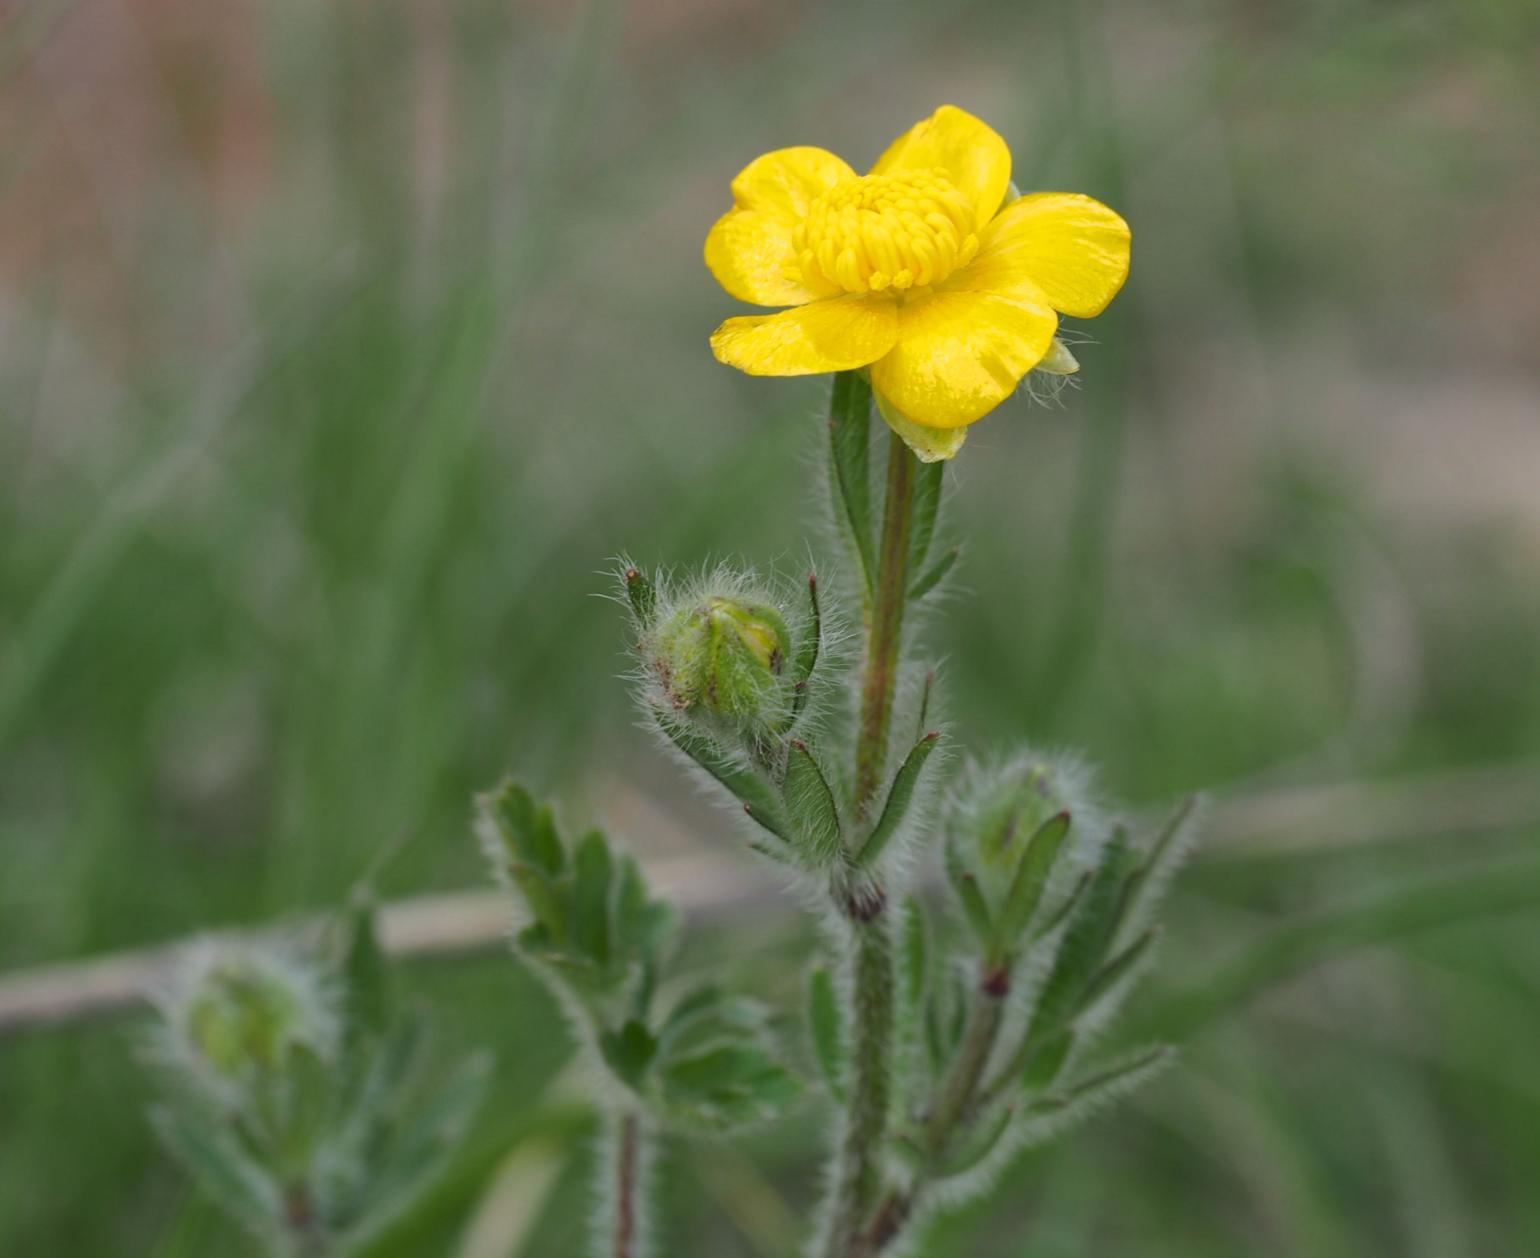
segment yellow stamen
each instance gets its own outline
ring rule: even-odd
[[[972,259],[979,247],[972,205],[941,171],[929,170],[891,176],[873,175],[845,181],[814,200],[805,219],[797,226],[793,238],[803,278],[812,288],[855,293],[890,290],[901,293],[913,287],[935,285]]]

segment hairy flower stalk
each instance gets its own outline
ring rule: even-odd
[[[881,1148],[887,1128],[894,1016],[892,942],[884,889],[874,882],[856,889],[839,888],[836,903],[848,922],[848,967],[853,1006],[852,1080],[850,1101],[828,1219],[825,1252],[831,1258],[850,1252],[856,1242],[878,1186]],[[859,819],[868,816],[888,760],[889,731],[900,662],[904,611],[908,595],[916,461],[898,435],[890,438],[880,549],[865,612],[866,636],[861,676],[857,737],[854,811]],[[834,389],[835,401],[860,400],[831,417],[831,423],[854,426],[862,442],[868,441],[870,416],[869,391],[837,379]],[[830,477],[839,484],[837,468]]]
[[[867,634],[861,686],[861,704],[857,748],[856,808],[864,816],[880,784],[887,757],[889,724],[896,685],[909,574],[908,563],[916,461],[896,434],[889,441],[887,485],[875,593],[867,612]]]

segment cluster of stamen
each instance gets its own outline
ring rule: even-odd
[[[972,205],[940,171],[915,171],[893,176],[871,175],[844,182],[814,200],[793,238],[803,279],[814,288],[832,287],[852,293],[892,290],[898,292],[939,283],[974,256],[978,248]]]

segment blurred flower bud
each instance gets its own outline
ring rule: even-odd
[[[989,898],[996,901],[1011,883],[1031,839],[1050,819],[1068,812],[1079,835],[1097,834],[1101,829],[1100,812],[1090,790],[1090,774],[1078,760],[1062,756],[1046,756],[1028,752],[1014,758],[995,770],[976,772],[954,807],[953,840],[963,848],[958,854],[972,868]]]
[[[234,1083],[255,1073],[272,1073],[284,1068],[293,1049],[304,1048],[324,1059],[331,1055],[338,1035],[337,1020],[325,996],[321,977],[304,964],[276,950],[259,946],[218,945],[192,957],[167,1007],[167,1016],[182,1052],[215,1079]]]
[[[710,715],[751,723],[774,720],[782,714],[788,701],[783,680],[791,650],[790,636],[782,613],[769,603],[709,593],[690,600],[662,616],[651,643],[651,663],[668,702],[679,712]]]

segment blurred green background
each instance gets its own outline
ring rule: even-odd
[[[605,568],[622,549],[648,564],[737,555],[793,573],[831,552],[813,485],[824,382],[749,380],[714,363],[705,336],[733,307],[699,261],[733,173],[764,149],[813,142],[861,164],[942,101],[979,112],[1010,140],[1020,186],[1089,191],[1134,224],[1133,278],[1080,352],[1084,376],[1059,410],[1012,401],[975,430],[950,475],[963,585],[926,631],[963,745],[1082,744],[1131,808],[1212,790],[1210,841],[1175,900],[1158,980],[1134,1016],[1187,1040],[1182,1065],[1118,1114],[1024,1160],[997,1205],[937,1230],[934,1256],[1533,1255],[1540,1244],[1540,443],[1540,7],[1528,0],[963,4],[397,0],[16,0],[0,6],[0,971],[9,972],[335,905],[386,843],[405,844],[381,878],[391,897],[479,884],[468,797],[510,768],[656,859],[727,844],[729,828],[635,728]],[[0,1036],[0,1254],[243,1254],[149,1137],[139,1018]],[[452,1176],[379,1255],[568,1255],[581,1247],[584,1119],[545,1093],[567,1051],[550,1003],[499,954],[408,968],[407,983],[443,1020],[446,1057],[483,1041],[499,1056],[497,1095]],[[733,1150],[669,1149],[668,1253],[786,1258],[814,1191],[820,1115],[809,1112]],[[791,996],[809,940],[774,878],[749,869],[763,893],[730,934],[708,923],[690,944],[767,997]]]

